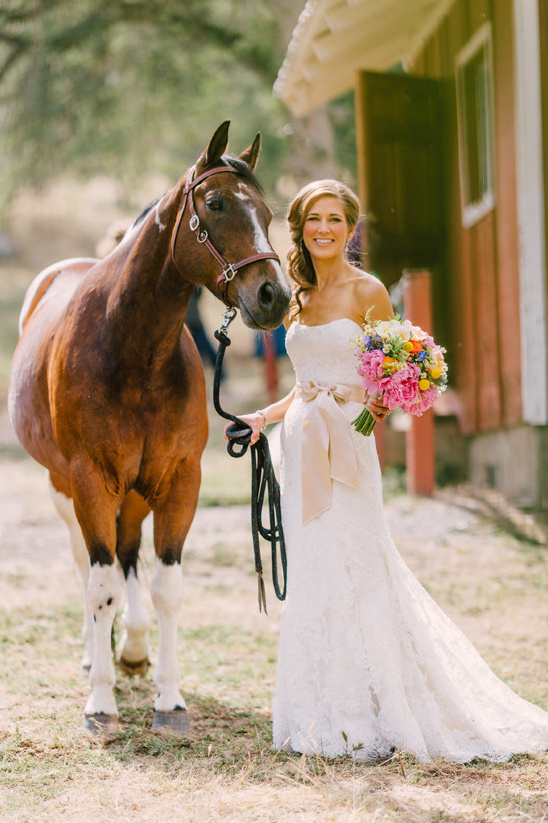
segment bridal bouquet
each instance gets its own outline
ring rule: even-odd
[[[437,345],[432,337],[417,326],[413,326],[409,320],[402,321],[399,317],[385,321],[370,321],[369,312],[365,319],[364,332],[357,338],[358,373],[362,378],[362,388],[379,393],[382,403],[390,409],[401,408],[404,412],[419,416],[431,406],[447,385],[447,366],[444,359],[445,349]],[[376,422],[368,410],[364,409],[352,424],[356,430],[366,436],[370,435]]]

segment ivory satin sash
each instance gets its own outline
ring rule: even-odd
[[[322,386],[312,380],[297,384],[296,396],[309,405],[303,423],[302,454],[302,473],[303,525],[330,507],[332,502],[332,480],[336,480],[354,488],[358,488],[358,471],[356,454],[350,431],[350,424],[339,404],[350,401],[363,402],[363,391],[359,386],[344,384],[336,384],[332,386]]]

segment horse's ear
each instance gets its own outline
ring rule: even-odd
[[[205,170],[205,169],[219,164],[222,156],[225,152],[228,144],[228,134],[230,121],[226,120],[217,128],[208,145],[198,160],[196,166],[197,174]]]
[[[247,163],[253,171],[256,167],[261,147],[262,136],[260,132],[258,132],[252,144],[240,154],[240,159]]]

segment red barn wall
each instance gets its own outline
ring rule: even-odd
[[[444,280],[449,297],[447,302],[450,331],[453,380],[462,404],[461,425],[464,433],[484,432],[521,423],[521,410],[518,250],[516,202],[514,53],[513,40],[513,0],[458,0],[440,26],[427,42],[411,68],[412,73],[445,80],[447,91],[447,161],[446,178],[447,254]],[[455,56],[487,20],[492,24],[495,125],[495,208],[470,228],[462,227],[455,83]]]

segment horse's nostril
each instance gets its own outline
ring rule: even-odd
[[[258,302],[262,309],[267,309],[271,308],[276,298],[276,287],[271,281],[267,281],[262,283],[258,290]]]

